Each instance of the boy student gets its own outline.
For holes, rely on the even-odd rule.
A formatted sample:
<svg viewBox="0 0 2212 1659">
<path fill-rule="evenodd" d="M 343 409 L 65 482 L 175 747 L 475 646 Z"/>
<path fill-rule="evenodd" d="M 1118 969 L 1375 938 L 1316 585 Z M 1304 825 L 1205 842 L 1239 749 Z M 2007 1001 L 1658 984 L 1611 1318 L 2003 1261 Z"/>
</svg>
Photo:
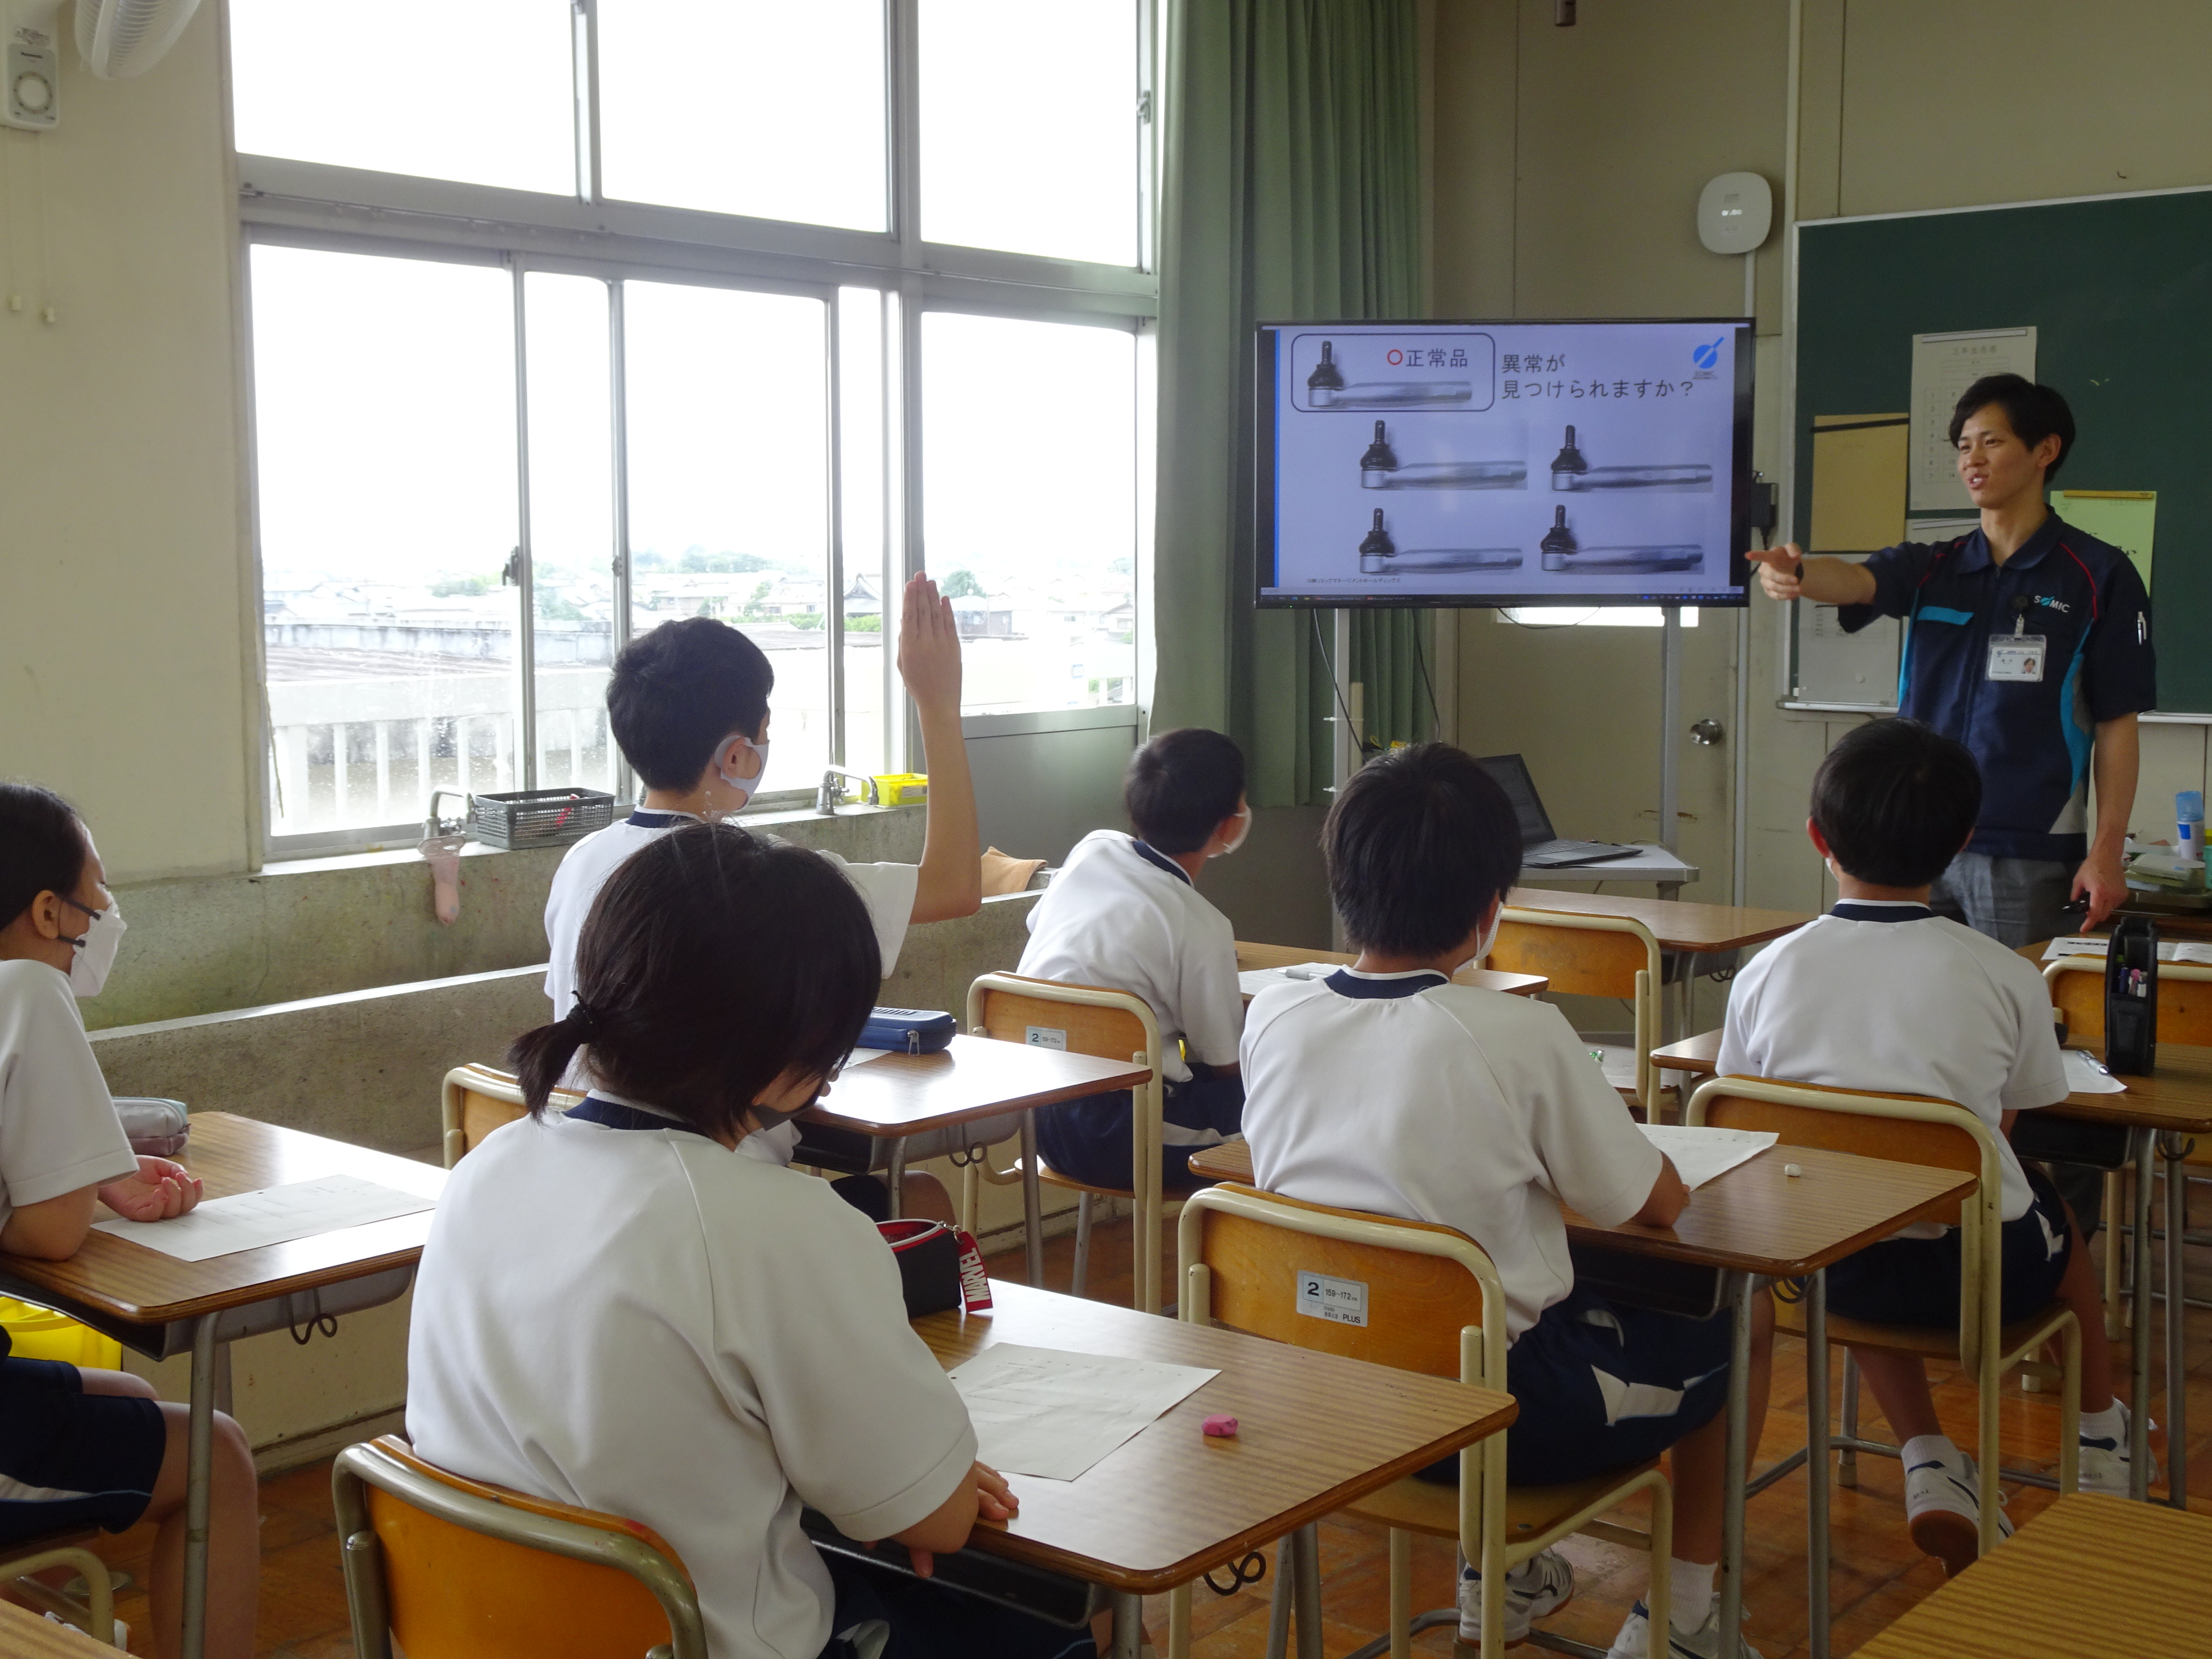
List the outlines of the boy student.
<svg viewBox="0 0 2212 1659">
<path fill-rule="evenodd" d="M 1230 738 L 1208 729 L 1182 728 L 1157 735 L 1133 756 L 1125 775 L 1123 800 L 1137 836 L 1098 830 L 1079 842 L 1027 919 L 1031 936 L 1016 971 L 1027 976 L 1130 992 L 1152 1006 L 1165 1044 L 1162 1185 L 1171 1192 L 1197 1186 L 1187 1168 L 1191 1152 L 1237 1131 L 1243 1095 L 1237 1050 L 1243 1015 L 1231 922 L 1194 889 L 1207 860 L 1237 851 L 1250 829 L 1242 752 Z M 1038 1147 L 1054 1170 L 1093 1185 L 1127 1189 L 1132 1185 L 1132 1096 L 1125 1091 L 1071 1101 L 1038 1112 Z"/>
<path fill-rule="evenodd" d="M 934 1552 L 961 1548 L 979 1516 L 1003 1521 L 1018 1507 L 1003 1477 L 975 1461 L 977 1438 L 957 1392 L 906 1319 L 894 1258 L 874 1227 L 812 1178 L 737 1152 L 745 1139 L 811 1103 L 860 1034 L 882 978 L 872 921 L 854 888 L 819 857 L 720 824 L 690 823 L 654 839 L 610 875 L 581 930 L 574 997 L 561 1020 L 520 1037 L 512 1053 L 532 1113 L 495 1131 L 455 1169 L 420 1264 L 410 1339 L 408 1426 L 416 1449 L 444 1469 L 641 1522 L 665 1538 L 690 1574 L 717 1659 L 1090 1656 L 1094 1640 L 990 1603 L 822 1556 L 800 1528 L 801 1504 L 815 1506 L 852 1539 L 898 1539 L 927 1577 Z M 587 1042 L 594 1091 L 563 1116 L 544 1112 L 550 1091 Z"/>
<path fill-rule="evenodd" d="M 558 1019 L 574 1004 L 578 941 L 594 899 L 613 871 L 641 848 L 687 822 L 719 820 L 740 811 L 759 786 L 770 753 L 769 698 L 775 676 L 764 653 L 739 631 L 709 617 L 666 623 L 631 641 L 616 658 L 606 697 L 612 734 L 645 789 L 629 817 L 580 840 L 564 856 L 551 884 L 544 918 L 551 954 L 544 988 Z M 840 870 L 866 905 L 886 976 L 894 969 L 908 925 L 971 915 L 981 904 L 981 854 L 974 796 L 960 721 L 962 656 L 951 606 L 930 580 L 918 574 L 906 586 L 897 650 L 898 669 L 916 706 L 930 780 L 921 864 L 849 863 L 832 853 L 818 854 Z M 908 1176 L 906 1213 L 951 1220 L 951 1201 L 933 1176 Z M 799 1138 L 796 1125 L 784 1124 L 745 1146 L 746 1155 L 787 1164 Z M 851 1202 L 881 1208 L 876 1178 L 859 1176 L 837 1183 Z"/>
<path fill-rule="evenodd" d="M 1612 1659 L 1715 1659 L 1720 1645 L 1715 1584 L 1721 1541 L 1731 1322 L 1723 1314 L 1700 1322 L 1610 1302 L 1575 1285 L 1561 1212 L 1563 1203 L 1604 1224 L 1671 1225 L 1689 1199 L 1674 1166 L 1641 1133 L 1562 1013 L 1547 1004 L 1452 983 L 1450 975 L 1487 954 L 1504 894 L 1517 876 L 1522 842 L 1515 810 L 1490 775 L 1459 749 L 1431 743 L 1390 753 L 1366 764 L 1339 793 L 1322 830 L 1332 898 L 1360 957 L 1322 981 L 1264 989 L 1249 1008 L 1242 1054 L 1248 1093 L 1243 1121 L 1259 1187 L 1303 1200 L 1448 1225 L 1478 1241 L 1495 1262 L 1506 1298 L 1510 1388 L 1522 1408 L 1508 1435 L 1510 1480 L 1528 1484 L 1575 1481 L 1671 1451 L 1675 1498 L 1674 1558 L 1668 1563 L 1672 1639 L 1654 1642 L 1645 1605 L 1638 1601 L 1611 1646 Z M 1571 1564 L 1548 1550 L 1506 1576 L 1505 1633 L 1512 1643 L 1574 1593 Z M 1749 1434 L 1756 1445 L 1766 1404 L 1772 1310 L 1760 1297 L 1752 1351 Z M 1461 1639 L 1479 1641 L 1485 1583 L 1463 1564 L 1459 1595 Z M 1427 1473 L 1455 1480 L 1456 1457 Z M 1727 1659 L 1758 1659 L 1747 1643 Z"/>
<path fill-rule="evenodd" d="M 75 999 L 100 994 L 125 928 L 89 834 L 65 801 L 37 786 L 0 782 L 0 1251 L 35 1259 L 64 1261 L 81 1247 L 95 1218 L 95 1200 L 131 1221 L 155 1221 L 186 1212 L 198 1202 L 202 1183 L 175 1162 L 133 1154 L 88 1040 Z M 156 1649 L 169 1656 L 180 1650 L 189 1413 L 185 1406 L 159 1401 L 151 1385 L 137 1376 L 9 1356 L 7 1335 L 0 1331 L 0 1547 L 73 1524 L 121 1532 L 143 1519 L 157 1524 L 150 1587 Z M 214 1659 L 243 1659 L 253 1652 L 258 1556 L 256 1478 L 250 1449 L 234 1420 L 218 1413 L 215 1427 L 206 1652 Z"/>
<path fill-rule="evenodd" d="M 1770 945 L 1737 974 L 1730 997 L 1717 1071 L 1870 1091 L 1929 1095 L 1957 1103 L 1996 1129 L 2002 1175 L 2002 1304 L 2006 1322 L 2026 1318 L 2058 1297 L 2075 1311 L 2081 1330 L 2081 1486 L 2124 1497 L 2129 1480 L 2127 1408 L 2114 1400 L 2101 1302 L 2087 1252 L 2049 1179 L 2016 1158 L 2008 1139 L 2016 1113 L 2058 1103 L 2069 1093 L 2045 984 L 2032 962 L 1929 908 L 1930 885 L 1973 833 L 1983 797 L 1981 777 L 1967 749 L 1918 721 L 1901 718 L 1865 724 L 1836 744 L 1815 771 L 1808 834 L 1838 882 L 1840 899 L 1829 914 Z M 1976 1466 L 1942 1431 L 1918 1357 L 1854 1349 L 1859 1369 L 1903 1446 L 1908 1525 L 1915 1543 L 1955 1573 L 1978 1554 Z M 1956 1230 L 1918 1224 L 1829 1267 L 1829 1309 L 1865 1320 L 1955 1329 L 1962 1259 Z"/>
</svg>

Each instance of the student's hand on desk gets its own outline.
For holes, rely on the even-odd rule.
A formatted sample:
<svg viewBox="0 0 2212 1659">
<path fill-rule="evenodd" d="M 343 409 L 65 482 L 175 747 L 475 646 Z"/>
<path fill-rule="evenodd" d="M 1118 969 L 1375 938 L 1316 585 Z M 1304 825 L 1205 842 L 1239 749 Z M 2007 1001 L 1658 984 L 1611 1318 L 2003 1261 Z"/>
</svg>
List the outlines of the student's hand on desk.
<svg viewBox="0 0 2212 1659">
<path fill-rule="evenodd" d="M 1018 1512 L 1018 1500 L 1002 1474 L 978 1461 L 972 1465 L 970 1481 L 956 1490 L 935 1515 L 899 1536 L 908 1550 L 910 1562 L 918 1577 L 932 1577 L 936 1550 L 915 1540 L 918 1534 L 934 1530 L 943 1522 L 966 1512 L 965 1500 L 973 1495 L 973 1519 L 959 1519 L 959 1539 L 963 1544 L 974 1520 L 1006 1521 Z M 950 1531 L 939 1534 L 936 1541 L 946 1547 L 958 1547 L 951 1541 L 954 1535 Z"/>
<path fill-rule="evenodd" d="M 97 1197 L 118 1215 L 131 1221 L 151 1222 L 179 1217 L 191 1210 L 199 1200 L 204 1190 L 202 1181 L 173 1161 L 157 1157 L 140 1156 L 138 1173 L 98 1188 Z"/>
<path fill-rule="evenodd" d="M 961 647 L 951 601 L 941 597 L 933 580 L 918 574 L 909 580 L 904 591 L 896 660 L 902 678 L 921 712 L 958 710 L 962 687 Z"/>
</svg>

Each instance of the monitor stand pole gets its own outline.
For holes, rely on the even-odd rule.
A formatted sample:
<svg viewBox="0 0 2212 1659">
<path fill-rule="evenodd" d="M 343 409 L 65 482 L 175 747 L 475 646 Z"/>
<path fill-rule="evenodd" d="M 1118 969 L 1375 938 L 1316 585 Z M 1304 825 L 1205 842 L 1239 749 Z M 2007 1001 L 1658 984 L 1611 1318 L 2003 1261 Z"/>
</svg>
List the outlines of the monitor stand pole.
<svg viewBox="0 0 2212 1659">
<path fill-rule="evenodd" d="M 1334 678 L 1328 717 L 1331 724 L 1332 782 L 1328 792 L 1332 800 L 1361 766 L 1360 733 L 1356 724 L 1360 710 L 1357 688 L 1349 679 L 1352 612 L 1340 607 L 1332 611 L 1332 637 L 1328 666 Z M 1340 951 L 1347 948 L 1341 921 L 1332 909 L 1332 948 Z M 1352 719 L 1344 718 L 1346 709 L 1352 710 Z"/>
<path fill-rule="evenodd" d="M 1660 760 L 1659 842 L 1670 853 L 1679 851 L 1679 759 L 1675 735 L 1679 724 L 1681 694 L 1681 621 L 1679 605 L 1662 606 L 1661 737 Z"/>
</svg>

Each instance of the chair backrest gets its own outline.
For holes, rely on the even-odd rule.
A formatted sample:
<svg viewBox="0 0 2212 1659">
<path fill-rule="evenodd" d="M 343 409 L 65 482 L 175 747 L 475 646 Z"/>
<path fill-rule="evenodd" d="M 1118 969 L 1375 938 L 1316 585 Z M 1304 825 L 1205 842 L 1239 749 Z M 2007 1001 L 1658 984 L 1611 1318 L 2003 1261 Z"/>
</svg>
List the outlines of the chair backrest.
<svg viewBox="0 0 2212 1659">
<path fill-rule="evenodd" d="M 441 1091 L 442 1149 L 444 1165 L 449 1169 L 492 1131 L 526 1115 L 528 1109 L 516 1075 L 481 1063 L 471 1063 L 454 1068 L 446 1075 Z M 579 1092 L 556 1089 L 551 1104 L 562 1110 L 582 1099 Z"/>
<path fill-rule="evenodd" d="M 416 1457 L 404 1442 L 388 1436 L 342 1451 L 333 1469 L 333 1484 L 356 1650 L 362 1659 L 390 1659 L 393 1640 L 410 1659 L 641 1659 L 656 1651 L 677 1659 L 705 1659 L 707 1650 L 696 1594 L 680 1562 L 656 1534 L 632 1521 L 541 1500 L 453 1475 Z"/>
<path fill-rule="evenodd" d="M 1118 1060 L 1136 1059 L 1158 1068 L 1162 1046 L 1156 1019 L 1148 1006 L 1128 992 L 1067 984 L 1009 974 L 994 973 L 979 976 L 970 986 L 967 1024 L 974 1035 Z"/>
<path fill-rule="evenodd" d="M 2157 1025 L 2159 1040 L 2191 1046 L 2212 1046 L 2212 968 L 2193 963 L 2160 963 L 2158 969 Z M 2105 1038 L 2105 961 L 2101 958 L 2065 957 L 2046 963 L 2045 972 L 2054 1003 L 2066 1020 L 2069 1042 L 2100 1047 Z"/>
<path fill-rule="evenodd" d="M 1630 1001 L 1633 1009 L 1636 1070 L 1635 1093 L 1649 1117 L 1656 1109 L 1657 1078 L 1649 1055 L 1660 1039 L 1658 993 L 1664 979 L 1658 941 L 1645 924 L 1631 917 L 1577 915 L 1508 906 L 1501 908 L 1497 937 L 1484 965 L 1495 969 L 1546 975 L 1550 993 L 1620 998 Z"/>
</svg>

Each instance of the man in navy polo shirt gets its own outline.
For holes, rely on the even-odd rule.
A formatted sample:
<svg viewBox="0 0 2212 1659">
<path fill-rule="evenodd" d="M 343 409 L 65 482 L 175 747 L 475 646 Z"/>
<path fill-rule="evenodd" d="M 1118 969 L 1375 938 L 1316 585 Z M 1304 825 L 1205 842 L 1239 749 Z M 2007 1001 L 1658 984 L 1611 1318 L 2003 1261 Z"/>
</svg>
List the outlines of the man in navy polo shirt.
<svg viewBox="0 0 2212 1659">
<path fill-rule="evenodd" d="M 1958 401 L 1949 426 L 1960 473 L 1982 518 L 1978 531 L 1945 544 L 1901 544 L 1856 562 L 1803 556 L 1796 544 L 1753 554 L 1769 597 L 1835 605 L 1847 632 L 1884 615 L 1906 618 L 1898 698 L 1901 711 L 1962 742 L 1976 757 L 1984 779 L 1983 806 L 1972 839 L 1935 886 L 1931 904 L 2011 946 L 2069 931 L 2063 912 L 2069 901 L 2086 900 L 2088 927 L 2099 926 L 2125 896 L 2121 854 L 2138 779 L 2137 714 L 2156 701 L 2147 592 L 2124 553 L 2066 523 L 2045 506 L 2045 490 L 2075 443 L 2075 421 L 2059 392 L 2012 374 L 1978 380 Z M 2091 831 L 2087 786 L 2094 777 L 2097 818 Z"/>
</svg>

